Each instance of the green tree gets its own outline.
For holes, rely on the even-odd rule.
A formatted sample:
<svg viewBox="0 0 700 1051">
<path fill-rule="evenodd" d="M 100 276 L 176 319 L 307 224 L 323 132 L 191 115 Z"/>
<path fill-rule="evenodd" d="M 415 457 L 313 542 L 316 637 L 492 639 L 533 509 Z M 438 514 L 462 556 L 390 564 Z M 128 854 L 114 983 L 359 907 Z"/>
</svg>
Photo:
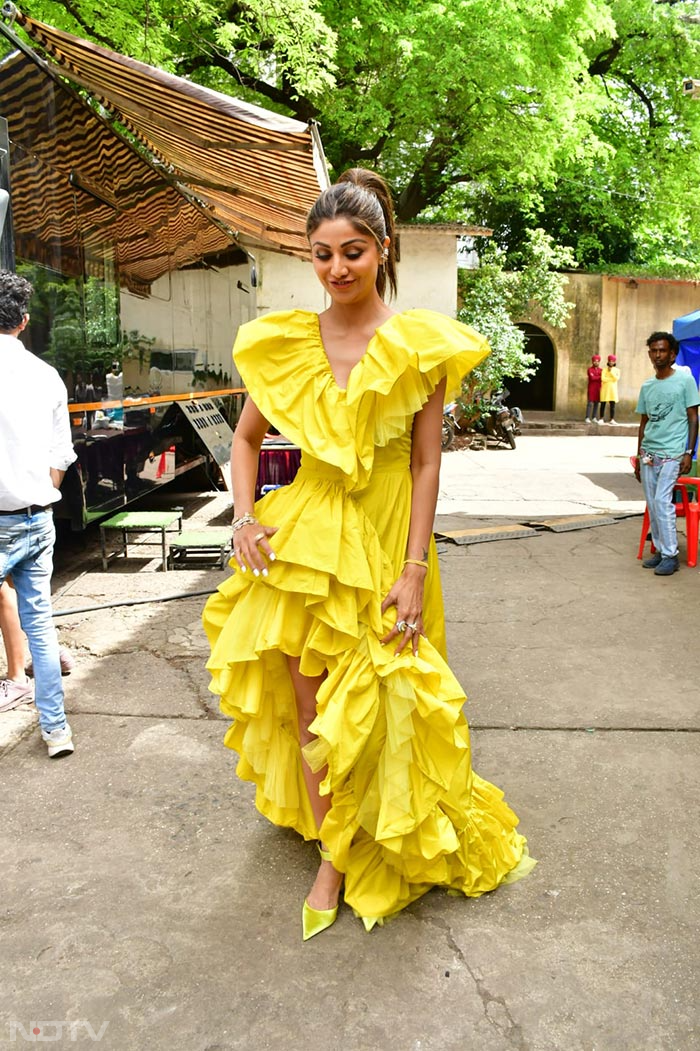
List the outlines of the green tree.
<svg viewBox="0 0 700 1051">
<path fill-rule="evenodd" d="M 117 9 L 89 0 L 27 0 L 22 9 L 39 18 L 211 86 L 304 119 L 318 119 L 330 163 L 336 172 L 353 163 L 374 166 L 389 178 L 395 191 L 399 219 L 410 221 L 425 214 L 492 225 L 499 243 L 509 251 L 518 249 L 528 228 L 539 226 L 575 250 L 577 260 L 588 267 L 630 264 L 690 270 L 700 262 L 700 211 L 695 205 L 700 174 L 700 105 L 682 97 L 681 77 L 700 75 L 700 5 L 694 0 L 459 0 L 411 3 L 399 0 L 243 0 L 161 0 L 157 6 L 122 0 Z"/>
<path fill-rule="evenodd" d="M 700 182 L 700 104 L 683 96 L 682 78 L 700 74 L 700 5 L 694 2 L 615 0 L 609 5 L 615 21 L 614 34 L 597 34 L 588 47 L 588 80 L 598 96 L 598 111 L 591 119 L 585 149 L 558 158 L 555 178 L 543 181 L 539 194 L 528 199 L 506 178 L 497 186 L 468 188 L 477 219 L 492 227 L 499 242 L 508 248 L 518 245 L 526 228 L 536 223 L 561 242 L 572 246 L 578 263 L 590 270 L 635 270 L 667 276 L 697 276 L 700 272 L 700 215 L 695 203 Z"/>
<path fill-rule="evenodd" d="M 576 153 L 598 104 L 586 81 L 587 49 L 597 32 L 612 33 L 613 25 L 606 0 L 507 0 L 495 6 L 491 0 L 449 0 L 408 4 L 400 0 L 290 0 L 243 0 L 237 3 L 162 0 L 156 9 L 125 0 L 115 9 L 104 10 L 89 0 L 27 0 L 27 12 L 230 93 L 242 95 L 305 119 L 319 119 L 329 161 L 336 171 L 356 163 L 376 165 L 395 187 L 399 218 L 412 220 L 454 185 L 488 182 L 515 173 L 515 183 L 531 193 L 544 177 L 553 178 L 556 157 Z"/>
<path fill-rule="evenodd" d="M 575 264 L 571 250 L 556 245 L 542 229 L 527 230 L 518 258 L 519 270 L 505 270 L 507 255 L 495 242 L 488 243 L 477 270 L 460 270 L 459 288 L 462 306 L 458 314 L 460 320 L 473 326 L 489 340 L 492 354 L 465 379 L 460 401 L 463 414 L 468 421 L 478 416 L 481 397 L 501 388 L 507 377 L 529 378 L 534 375 L 539 362 L 535 355 L 525 352 L 525 336 L 515 322 L 520 318 L 527 317 L 534 305 L 539 306 L 544 319 L 556 327 L 563 327 L 573 307 L 565 298 L 564 290 L 568 280 L 559 270 L 573 268 Z"/>
</svg>

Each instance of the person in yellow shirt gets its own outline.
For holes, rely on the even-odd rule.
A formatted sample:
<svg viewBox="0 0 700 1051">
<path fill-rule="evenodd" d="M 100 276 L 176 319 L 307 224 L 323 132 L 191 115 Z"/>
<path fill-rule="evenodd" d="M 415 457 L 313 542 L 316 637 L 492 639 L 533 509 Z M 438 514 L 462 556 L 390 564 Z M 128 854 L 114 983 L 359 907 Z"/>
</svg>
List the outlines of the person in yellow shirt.
<svg viewBox="0 0 700 1051">
<path fill-rule="evenodd" d="M 610 425 L 616 425 L 615 416 L 615 407 L 618 400 L 618 384 L 621 373 L 616 364 L 616 355 L 608 355 L 606 367 L 602 371 L 600 402 L 600 409 L 597 422 L 604 424 L 606 402 L 609 406 Z"/>
</svg>

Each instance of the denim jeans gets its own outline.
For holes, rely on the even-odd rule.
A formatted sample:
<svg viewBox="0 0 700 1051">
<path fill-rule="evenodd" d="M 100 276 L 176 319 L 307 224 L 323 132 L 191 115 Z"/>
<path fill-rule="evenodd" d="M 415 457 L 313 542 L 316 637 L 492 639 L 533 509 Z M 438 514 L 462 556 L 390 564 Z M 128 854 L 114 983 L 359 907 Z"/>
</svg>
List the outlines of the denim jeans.
<svg viewBox="0 0 700 1051">
<path fill-rule="evenodd" d="M 17 594 L 19 614 L 22 627 L 27 636 L 32 659 L 35 684 L 35 701 L 42 730 L 48 732 L 66 725 L 58 641 L 52 617 L 51 596 L 51 584 L 55 530 L 52 511 L 42 511 L 32 514 L 0 515 L 0 582 L 11 573 Z"/>
<path fill-rule="evenodd" d="M 652 464 L 641 463 L 640 472 L 649 514 L 653 544 L 663 557 L 677 557 L 678 551 L 676 517 L 675 506 L 673 502 L 673 490 L 680 471 L 680 458 L 669 458 L 650 453 Z"/>
</svg>

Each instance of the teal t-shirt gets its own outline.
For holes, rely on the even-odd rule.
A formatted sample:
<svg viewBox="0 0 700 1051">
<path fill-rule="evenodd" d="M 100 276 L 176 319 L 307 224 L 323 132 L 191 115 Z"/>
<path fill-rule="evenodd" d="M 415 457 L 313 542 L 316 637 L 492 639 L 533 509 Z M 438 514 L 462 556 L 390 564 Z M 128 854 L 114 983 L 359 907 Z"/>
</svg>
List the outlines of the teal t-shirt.
<svg viewBox="0 0 700 1051">
<path fill-rule="evenodd" d="M 671 457 L 681 456 L 687 447 L 688 437 L 687 409 L 700 404 L 698 388 L 692 375 L 684 371 L 674 371 L 672 375 L 662 380 L 652 377 L 643 384 L 640 391 L 636 412 L 647 416 L 648 420 L 644 432 L 642 444 L 644 451 L 664 454 Z"/>
</svg>

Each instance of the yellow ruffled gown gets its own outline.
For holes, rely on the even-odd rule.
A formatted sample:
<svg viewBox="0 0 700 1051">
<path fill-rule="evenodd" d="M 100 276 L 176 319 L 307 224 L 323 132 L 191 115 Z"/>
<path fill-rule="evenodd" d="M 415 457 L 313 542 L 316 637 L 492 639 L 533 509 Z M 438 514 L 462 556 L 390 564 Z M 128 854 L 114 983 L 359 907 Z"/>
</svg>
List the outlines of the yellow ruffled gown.
<svg viewBox="0 0 700 1051">
<path fill-rule="evenodd" d="M 379 642 L 395 622 L 395 608 L 382 615 L 380 603 L 402 571 L 409 525 L 412 481 L 409 467 L 412 419 L 445 375 L 448 395 L 459 390 L 461 378 L 489 354 L 487 342 L 469 327 L 428 310 L 413 310 L 394 315 L 379 327 L 343 390 L 335 381 L 323 347 L 317 314 L 303 311 L 269 314 L 240 328 L 233 357 L 249 392 L 263 415 L 302 450 L 301 468 L 292 484 L 266 495 L 254 508 L 262 524 L 279 527 L 271 542 L 277 556 L 266 578 L 234 572 L 205 605 L 204 623 L 212 649 L 208 669 L 223 712 L 234 719 L 224 742 L 239 754 L 238 775 L 257 784 L 256 807 L 274 824 L 292 827 L 308 840 L 318 837 L 302 774 L 295 702 L 285 654 L 301 657 L 301 672 L 310 676 L 328 672 L 317 698 L 317 715 L 310 729 L 318 738 L 304 749 L 312 768 L 328 767 L 321 791 L 331 793 L 332 805 L 320 833 L 337 869 L 345 873 L 344 899 L 364 918 L 383 918 L 396 912 L 437 884 L 474 897 L 523 875 L 533 867 L 515 817 L 498 789 L 471 771 L 468 725 L 461 711 L 466 697 L 446 663 L 443 609 L 435 545 L 431 542 L 423 612 L 425 631 L 417 657 Z"/>
</svg>

